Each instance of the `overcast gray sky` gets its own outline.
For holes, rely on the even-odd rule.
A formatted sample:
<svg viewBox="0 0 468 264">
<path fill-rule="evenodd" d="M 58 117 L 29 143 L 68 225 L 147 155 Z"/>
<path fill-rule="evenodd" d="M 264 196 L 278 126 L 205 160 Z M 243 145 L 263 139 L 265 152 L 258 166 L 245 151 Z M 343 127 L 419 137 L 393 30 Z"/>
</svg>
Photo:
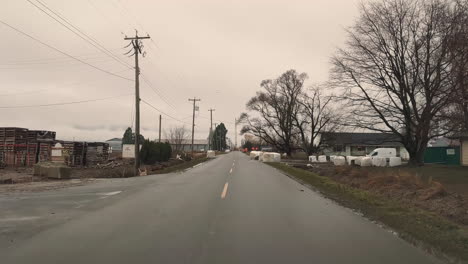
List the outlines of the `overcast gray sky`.
<svg viewBox="0 0 468 264">
<path fill-rule="evenodd" d="M 356 0 L 292 0 L 286 1 L 260 0 L 238 1 L 216 0 L 178 0 L 166 1 L 144 0 L 39 0 L 126 62 L 133 65 L 133 59 L 123 56 L 127 42 L 123 40 L 125 35 L 133 35 L 136 28 L 140 35 L 150 34 L 153 41 L 144 41 L 145 58 L 141 58 L 141 71 L 152 87 L 141 80 L 141 98 L 180 121 L 163 115 L 163 128 L 184 124 L 190 130 L 192 109 L 188 97 L 202 98 L 196 120 L 196 138 L 206 138 L 209 130 L 209 108 L 215 108 L 214 122 L 224 121 L 229 131 L 229 136 L 234 139 L 234 118 L 244 111 L 247 100 L 254 95 L 263 79 L 275 78 L 290 68 L 309 73 L 308 84 L 326 81 L 328 77 L 329 59 L 336 48 L 344 43 L 344 28 L 352 24 L 358 13 Z M 83 64 L 40 44 L 0 23 L 0 33 L 2 37 L 0 44 L 0 107 L 29 106 L 115 97 L 110 99 L 85 103 L 44 107 L 12 108 L 0 108 L 0 126 L 13 126 L 56 131 L 58 139 L 94 140 L 99 141 L 121 136 L 133 120 L 133 82 L 110 75 Z M 133 70 L 122 65 L 69 31 L 26 0 L 3 0 L 0 12 L 0 20 L 60 50 L 107 71 L 133 79 Z M 142 103 L 141 108 L 142 135 L 156 139 L 158 112 Z M 29 0 L 39 6 L 37 0 Z"/>
</svg>

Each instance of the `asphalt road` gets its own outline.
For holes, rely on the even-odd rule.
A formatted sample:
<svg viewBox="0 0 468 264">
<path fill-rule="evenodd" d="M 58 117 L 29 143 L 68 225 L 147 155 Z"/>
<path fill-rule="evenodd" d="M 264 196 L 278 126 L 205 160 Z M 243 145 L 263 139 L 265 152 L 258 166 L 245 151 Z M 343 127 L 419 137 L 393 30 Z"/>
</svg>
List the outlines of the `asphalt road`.
<svg viewBox="0 0 468 264">
<path fill-rule="evenodd" d="M 48 263 L 237 263 L 412 263 L 439 263 L 438 261 L 400 239 L 395 235 L 347 209 L 324 198 L 270 167 L 257 161 L 251 161 L 243 154 L 234 152 L 217 158 L 185 172 L 101 182 L 96 184 L 43 193 L 0 196 L 0 260 L 1 264 L 14 263 Z"/>
</svg>

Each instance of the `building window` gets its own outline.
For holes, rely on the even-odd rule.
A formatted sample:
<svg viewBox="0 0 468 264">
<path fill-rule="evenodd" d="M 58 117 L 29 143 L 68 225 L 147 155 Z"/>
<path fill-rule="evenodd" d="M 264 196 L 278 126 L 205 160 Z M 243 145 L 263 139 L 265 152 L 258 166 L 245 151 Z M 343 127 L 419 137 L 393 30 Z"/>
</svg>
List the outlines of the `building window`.
<svg viewBox="0 0 468 264">
<path fill-rule="evenodd" d="M 343 152 L 343 145 L 336 145 L 333 147 L 333 151 L 336 152 Z"/>
<path fill-rule="evenodd" d="M 365 147 L 359 146 L 357 147 L 357 151 L 365 151 Z"/>
</svg>

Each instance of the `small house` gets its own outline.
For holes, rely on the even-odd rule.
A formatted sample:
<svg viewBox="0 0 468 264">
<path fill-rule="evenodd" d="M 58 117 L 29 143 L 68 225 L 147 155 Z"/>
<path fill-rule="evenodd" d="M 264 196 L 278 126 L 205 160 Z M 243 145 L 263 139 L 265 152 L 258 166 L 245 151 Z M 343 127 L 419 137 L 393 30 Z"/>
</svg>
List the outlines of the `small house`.
<svg viewBox="0 0 468 264">
<path fill-rule="evenodd" d="M 364 156 L 369 154 L 377 148 L 395 148 L 397 152 L 397 156 L 402 157 L 402 159 L 409 159 L 409 154 L 397 136 L 393 134 L 383 133 L 367 133 L 345 132 L 323 132 L 319 137 L 318 143 L 324 155 L 349 156 Z"/>
</svg>

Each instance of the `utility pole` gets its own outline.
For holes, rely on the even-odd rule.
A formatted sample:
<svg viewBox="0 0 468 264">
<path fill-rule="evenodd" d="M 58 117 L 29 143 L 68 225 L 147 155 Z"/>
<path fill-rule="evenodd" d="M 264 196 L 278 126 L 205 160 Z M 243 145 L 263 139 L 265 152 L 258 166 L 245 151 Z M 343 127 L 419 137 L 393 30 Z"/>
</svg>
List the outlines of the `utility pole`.
<svg viewBox="0 0 468 264">
<path fill-rule="evenodd" d="M 193 101 L 193 112 L 192 129 L 192 135 L 191 150 L 193 156 L 194 148 L 194 136 L 195 120 L 196 103 L 197 101 L 201 101 L 201 99 L 196 99 L 196 97 L 192 98 L 194 99 L 188 99 L 189 101 Z"/>
<path fill-rule="evenodd" d="M 218 144 L 217 136 L 214 134 L 213 136 L 213 140 L 216 146 L 217 149 L 219 145 Z M 215 123 L 215 127 L 214 131 L 216 131 L 217 125 L 217 123 Z"/>
<path fill-rule="evenodd" d="M 139 79 L 140 71 L 138 57 L 139 54 L 145 55 L 144 53 L 142 54 L 141 50 L 143 46 L 141 39 L 148 39 L 151 37 L 148 35 L 145 37 L 139 37 L 137 31 L 134 37 L 125 37 L 124 40 L 130 40 L 133 47 L 134 51 L 135 61 L 135 108 L 136 106 L 135 115 L 136 115 L 135 120 L 135 163 L 134 172 L 136 177 L 139 173 L 140 163 L 140 159 L 139 154 L 140 150 L 139 146 L 140 146 L 139 138 L 140 134 L 140 107 L 139 84 Z"/>
<path fill-rule="evenodd" d="M 207 111 L 210 111 L 210 126 L 209 141 L 209 148 L 211 151 L 211 144 L 213 129 L 213 124 L 212 120 L 213 122 L 212 114 L 214 110 L 215 112 L 215 109 L 210 109 Z"/>
<path fill-rule="evenodd" d="M 235 134 L 234 132 L 235 136 L 235 144 L 234 148 L 237 149 L 237 120 L 235 117 Z"/>
<path fill-rule="evenodd" d="M 162 117 L 160 113 L 159 118 L 159 138 L 158 142 L 161 142 L 161 125 Z"/>
</svg>

